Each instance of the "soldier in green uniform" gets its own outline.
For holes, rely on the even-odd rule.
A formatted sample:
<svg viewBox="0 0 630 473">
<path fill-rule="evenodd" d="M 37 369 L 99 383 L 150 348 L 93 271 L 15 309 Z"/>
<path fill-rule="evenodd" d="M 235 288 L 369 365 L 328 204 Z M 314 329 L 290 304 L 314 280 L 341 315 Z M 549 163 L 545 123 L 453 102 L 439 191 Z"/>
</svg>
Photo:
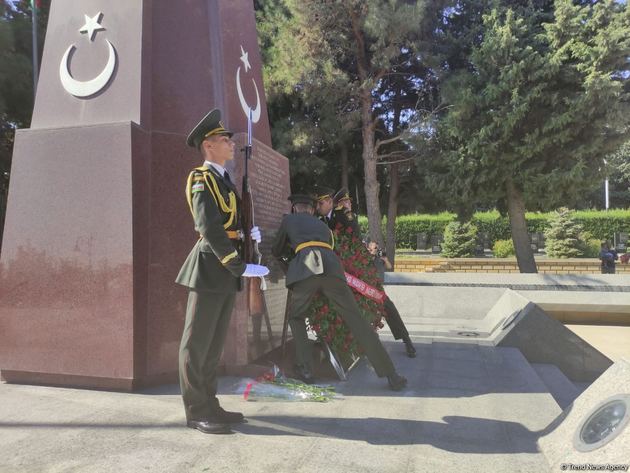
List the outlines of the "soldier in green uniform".
<svg viewBox="0 0 630 473">
<path fill-rule="evenodd" d="M 347 284 L 341 262 L 333 250 L 333 238 L 331 230 L 314 216 L 314 199 L 310 196 L 296 193 L 290 197 L 293 205 L 293 213 L 284 217 L 273 244 L 272 253 L 279 258 L 291 257 L 286 276 L 286 285 L 291 291 L 289 303 L 289 323 L 296 345 L 296 360 L 299 377 L 307 382 L 313 382 L 311 367 L 312 359 L 311 347 L 308 341 L 304 318 L 311 298 L 319 291 L 340 309 L 341 316 L 355 338 L 362 347 L 379 377 L 387 377 L 390 388 L 397 391 L 406 387 L 407 379 L 398 374 L 389 356 L 376 334 L 367 322 L 363 320 L 351 290 Z"/>
<path fill-rule="evenodd" d="M 343 186 L 333 197 L 334 215 L 336 215 L 336 220 L 342 224 L 343 228 L 351 228 L 354 235 L 361 240 L 361 234 L 357 216 L 352 209 L 352 201 L 348 189 Z"/>
<path fill-rule="evenodd" d="M 352 210 L 352 201 L 347 188 L 343 187 L 332 196 L 332 208 L 330 208 L 330 190 L 326 189 L 317 196 L 318 200 L 318 210 L 320 214 L 329 210 L 330 214 L 328 221 L 329 226 L 332 230 L 336 228 L 345 232 L 347 228 L 351 228 L 353 233 L 360 238 L 360 229 L 357 216 Z M 385 318 L 395 339 L 398 340 L 402 339 L 408 357 L 412 358 L 416 356 L 416 350 L 411 340 L 407 329 L 397 309 L 389 297 L 386 297 L 384 304 Z M 378 249 L 376 243 L 372 242 L 368 247 L 368 251 L 372 254 L 374 263 L 381 280 L 384 281 L 385 264 L 384 259 L 376 254 Z"/>
<path fill-rule="evenodd" d="M 241 413 L 225 411 L 219 404 L 217 397 L 217 367 L 221 356 L 236 295 L 241 286 L 241 277 L 261 277 L 269 273 L 265 266 L 246 264 L 241 258 L 240 200 L 235 188 L 224 168 L 226 162 L 234 158 L 234 143 L 231 139 L 232 133 L 223 127 L 220 110 L 215 109 L 208 113 L 191 132 L 187 139 L 187 145 L 199 149 L 204 160 L 203 166 L 194 169 L 189 175 L 186 188 L 186 195 L 199 239 L 188 256 L 177 277 L 176 282 L 189 288 L 189 293 L 184 330 L 180 345 L 179 360 L 180 385 L 186 414 L 187 426 L 205 433 L 230 433 L 230 423 L 242 422 L 244 418 Z M 255 226 L 251 231 L 252 238 L 260 242 L 260 232 Z"/>
<path fill-rule="evenodd" d="M 351 201 L 348 190 L 344 187 L 335 193 L 332 189 L 322 186 L 317 186 L 314 191 L 316 202 L 316 209 L 319 216 L 320 220 L 327 224 L 331 230 L 340 229 L 344 229 L 350 227 L 357 238 L 361 239 L 360 229 L 356 215 L 352 211 L 352 207 L 347 204 Z"/>
</svg>

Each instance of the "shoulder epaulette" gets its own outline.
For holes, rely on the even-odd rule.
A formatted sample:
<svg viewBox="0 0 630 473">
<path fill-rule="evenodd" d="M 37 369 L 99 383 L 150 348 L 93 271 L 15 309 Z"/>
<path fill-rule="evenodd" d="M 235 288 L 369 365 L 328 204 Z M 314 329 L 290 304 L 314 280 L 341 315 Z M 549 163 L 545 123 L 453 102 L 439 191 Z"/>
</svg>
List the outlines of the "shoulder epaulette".
<svg viewBox="0 0 630 473">
<path fill-rule="evenodd" d="M 235 194 L 231 191 L 229 193 L 229 203 L 226 203 L 218 187 L 215 176 L 207 167 L 203 166 L 194 169 L 189 175 L 186 188 L 186 196 L 191 213 L 195 217 L 192 204 L 192 194 L 195 186 L 206 186 L 208 191 L 221 211 L 229 215 L 228 221 L 224 224 L 224 228 L 228 228 L 232 223 L 236 216 L 236 209 L 237 207 Z"/>
</svg>

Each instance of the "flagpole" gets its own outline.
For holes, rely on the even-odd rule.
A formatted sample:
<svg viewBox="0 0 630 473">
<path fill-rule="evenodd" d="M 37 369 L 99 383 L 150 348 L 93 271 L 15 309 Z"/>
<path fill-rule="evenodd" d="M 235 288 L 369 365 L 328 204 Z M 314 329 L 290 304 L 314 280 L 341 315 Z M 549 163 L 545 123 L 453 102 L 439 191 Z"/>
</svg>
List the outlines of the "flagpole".
<svg viewBox="0 0 630 473">
<path fill-rule="evenodd" d="M 35 97 L 37 87 L 38 77 L 38 56 L 37 33 L 37 11 L 36 0 L 31 0 L 32 20 L 32 50 L 33 54 L 32 58 L 33 64 L 33 96 Z"/>
</svg>

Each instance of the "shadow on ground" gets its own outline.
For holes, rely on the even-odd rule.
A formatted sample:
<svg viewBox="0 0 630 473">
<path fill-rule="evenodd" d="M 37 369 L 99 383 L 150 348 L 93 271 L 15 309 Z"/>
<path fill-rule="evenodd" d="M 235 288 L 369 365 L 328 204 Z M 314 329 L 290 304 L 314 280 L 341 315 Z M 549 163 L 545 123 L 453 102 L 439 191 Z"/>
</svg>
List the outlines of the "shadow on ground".
<svg viewBox="0 0 630 473">
<path fill-rule="evenodd" d="M 244 435 L 265 436 L 285 436 L 316 437 L 342 440 L 361 441 L 375 445 L 414 445 L 427 444 L 446 451 L 465 453 L 493 454 L 512 453 L 538 453 L 536 442 L 542 432 L 531 432 L 520 423 L 458 416 L 443 416 L 443 422 L 392 419 L 375 417 L 365 418 L 321 418 L 297 416 L 248 416 L 248 423 L 233 426 L 234 430 Z M 183 422 L 151 423 L 103 423 L 61 422 L 42 423 L 32 422 L 0 422 L 0 428 L 33 429 L 87 429 L 106 430 L 185 429 Z"/>
</svg>

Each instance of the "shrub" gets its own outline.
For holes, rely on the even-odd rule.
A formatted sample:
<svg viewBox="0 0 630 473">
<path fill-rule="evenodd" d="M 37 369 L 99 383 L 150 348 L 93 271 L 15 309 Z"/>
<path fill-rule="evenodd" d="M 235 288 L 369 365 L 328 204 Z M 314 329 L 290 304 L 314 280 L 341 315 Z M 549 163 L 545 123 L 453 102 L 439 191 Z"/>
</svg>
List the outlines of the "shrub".
<svg viewBox="0 0 630 473">
<path fill-rule="evenodd" d="M 583 243 L 583 256 L 587 258 L 599 258 L 601 246 L 601 240 L 592 238 L 587 238 Z"/>
<path fill-rule="evenodd" d="M 397 248 L 415 249 L 418 233 L 425 233 L 429 242 L 432 236 L 443 235 L 446 225 L 457 218 L 453 213 L 443 212 L 439 214 L 428 215 L 424 214 L 413 214 L 399 216 L 396 221 L 396 244 Z M 573 217 L 576 222 L 582 225 L 583 229 L 591 234 L 592 238 L 603 240 L 612 240 L 614 232 L 630 232 L 630 210 L 616 209 L 605 211 L 587 210 L 574 212 Z M 476 212 L 470 222 L 477 227 L 480 235 L 484 235 L 491 245 L 496 241 L 510 239 L 511 233 L 508 218 L 500 215 L 498 211 Z M 528 233 L 544 233 L 549 227 L 553 213 L 527 212 L 526 218 Z M 366 216 L 359 216 L 359 222 L 363 234 L 367 234 L 367 220 Z M 382 225 L 385 230 L 385 218 Z"/>
<path fill-rule="evenodd" d="M 584 253 L 584 248 L 583 227 L 575 221 L 571 211 L 567 207 L 562 207 L 553 214 L 550 222 L 550 226 L 545 232 L 545 237 L 546 241 L 545 248 L 546 254 L 552 257 L 559 258 L 581 257 Z"/>
<path fill-rule="evenodd" d="M 514 245 L 512 239 L 507 239 L 505 240 L 497 240 L 494 244 L 492 249 L 494 257 L 499 258 L 504 258 L 516 255 L 515 252 Z"/>
<path fill-rule="evenodd" d="M 477 234 L 477 227 L 470 223 L 450 222 L 445 228 L 444 235 L 444 239 L 442 243 L 442 255 L 449 258 L 460 257 L 467 257 L 474 256 Z"/>
</svg>

